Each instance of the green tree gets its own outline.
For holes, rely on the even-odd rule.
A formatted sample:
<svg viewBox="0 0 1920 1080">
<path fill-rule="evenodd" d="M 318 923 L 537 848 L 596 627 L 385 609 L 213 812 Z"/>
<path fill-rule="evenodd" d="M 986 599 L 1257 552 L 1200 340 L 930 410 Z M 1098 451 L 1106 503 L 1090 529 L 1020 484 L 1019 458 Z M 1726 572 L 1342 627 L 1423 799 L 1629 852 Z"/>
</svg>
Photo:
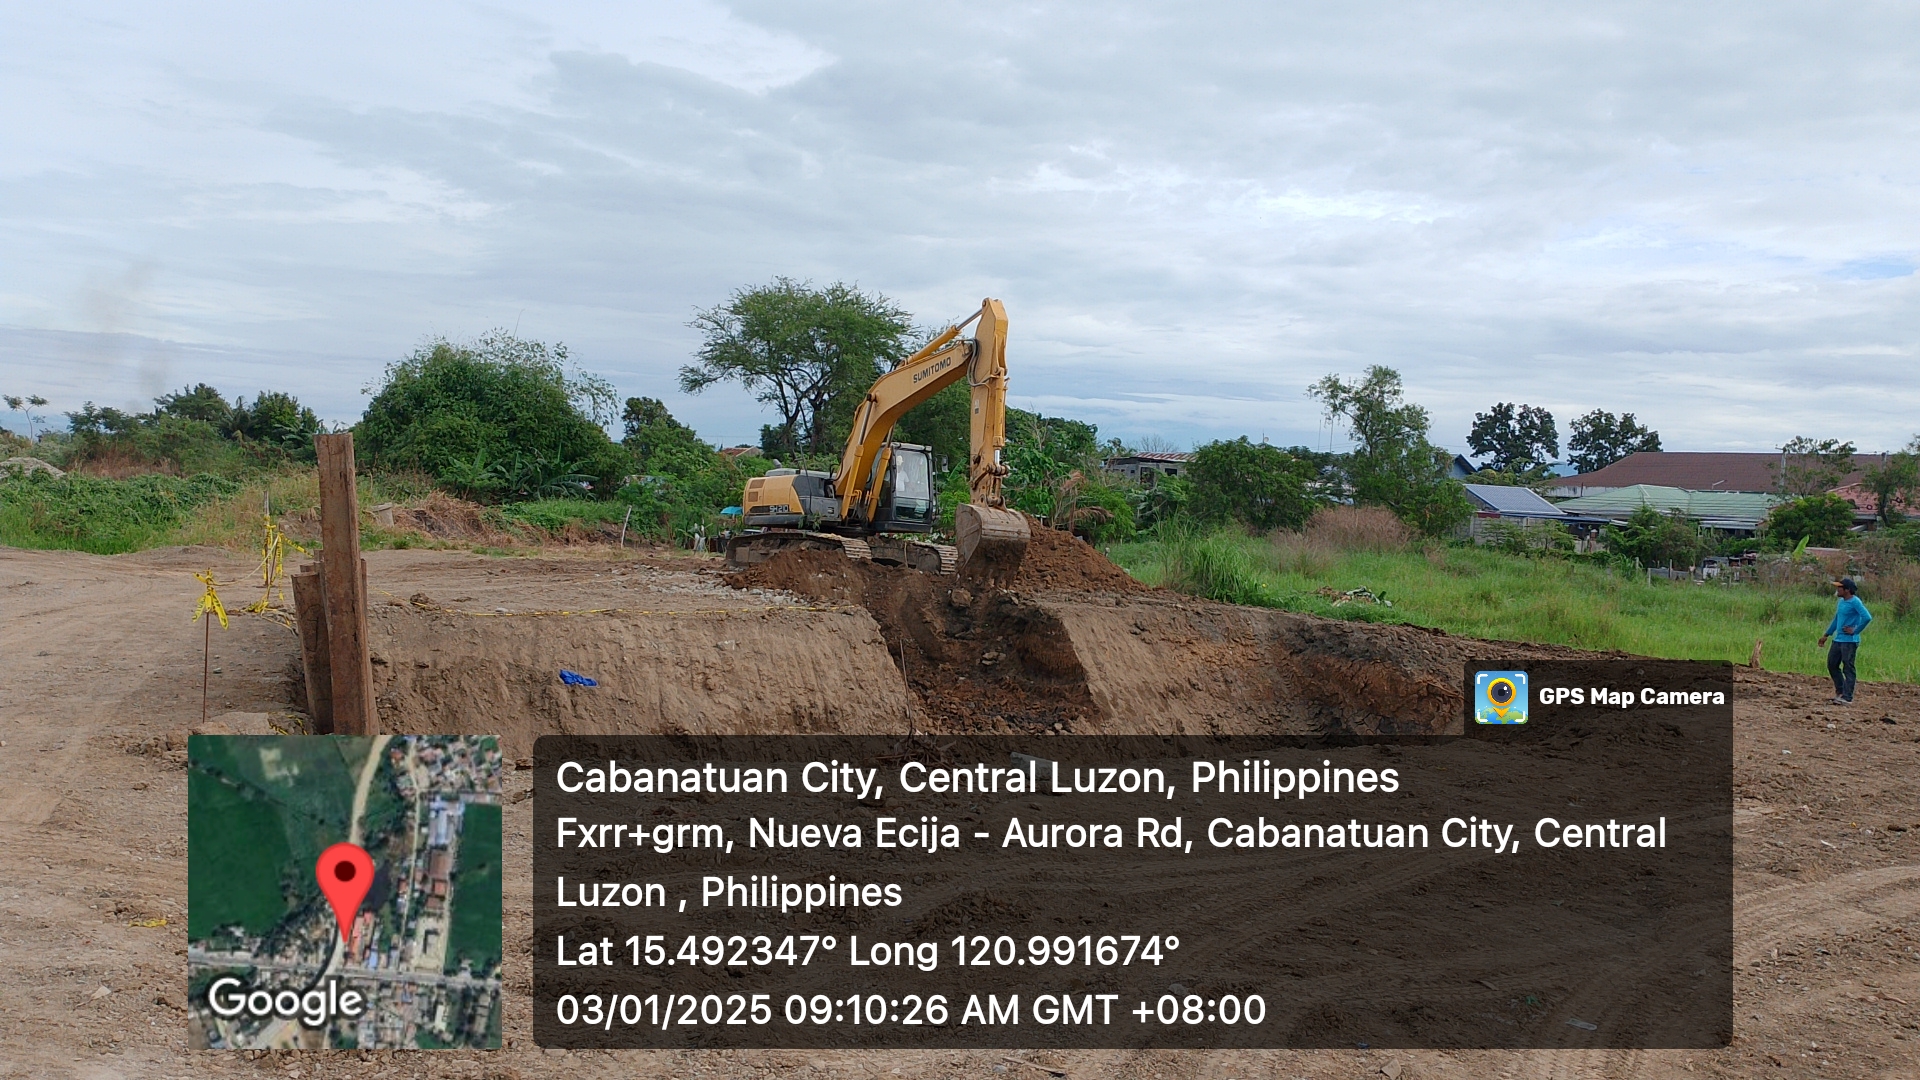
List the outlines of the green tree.
<svg viewBox="0 0 1920 1080">
<path fill-rule="evenodd" d="M 1572 421 L 1567 445 L 1569 454 L 1568 464 L 1579 473 L 1591 473 L 1636 452 L 1657 452 L 1662 449 L 1658 433 L 1638 423 L 1633 413 L 1623 413 L 1618 416 L 1603 410 L 1596 409 Z"/>
<path fill-rule="evenodd" d="M 1863 484 L 1875 496 L 1876 514 L 1884 524 L 1891 526 L 1904 522 L 1908 512 L 1920 505 L 1920 435 L 1916 435 L 1903 450 L 1887 455 L 1882 463 L 1867 470 L 1863 476 Z"/>
<path fill-rule="evenodd" d="M 1153 529 L 1187 519 L 1191 516 L 1188 509 L 1193 499 L 1193 488 L 1187 477 L 1160 477 L 1155 483 L 1139 487 L 1130 492 L 1128 498 L 1133 509 L 1136 527 L 1140 529 Z"/>
<path fill-rule="evenodd" d="M 1776 505 L 1762 524 L 1762 531 L 1772 546 L 1784 550 L 1794 546 L 1804 539 L 1812 546 L 1836 546 L 1846 538 L 1853 524 L 1855 512 L 1852 504 L 1840 496 L 1825 492 L 1801 497 Z"/>
<path fill-rule="evenodd" d="M 206 422 L 218 427 L 228 422 L 233 408 L 216 389 L 204 382 L 190 388 L 156 398 L 156 413 Z"/>
<path fill-rule="evenodd" d="M 312 438 L 322 427 L 313 409 L 301 405 L 294 396 L 281 392 L 262 391 L 250 406 L 244 397 L 237 398 L 222 428 L 228 434 L 280 447 L 295 455 L 309 458 L 313 456 Z"/>
<path fill-rule="evenodd" d="M 1636 559 L 1644 566 L 1692 567 L 1697 557 L 1706 546 L 1706 538 L 1696 523 L 1677 510 L 1665 513 L 1643 504 L 1620 526 L 1608 526 L 1605 533 L 1608 550 Z"/>
<path fill-rule="evenodd" d="M 1187 473 L 1192 487 L 1191 512 L 1196 519 L 1212 523 L 1235 519 L 1256 530 L 1299 529 L 1323 502 L 1312 495 L 1308 487 L 1315 474 L 1313 464 L 1268 444 L 1253 444 L 1245 435 L 1231 441 L 1215 441 L 1198 448 Z"/>
<path fill-rule="evenodd" d="M 1345 419 L 1358 445 L 1347 457 L 1344 469 L 1354 502 L 1388 507 L 1409 524 L 1428 535 L 1444 534 L 1465 520 L 1472 513 L 1462 487 L 1446 475 L 1452 455 L 1428 442 L 1429 414 L 1422 406 L 1404 401 L 1401 379 L 1396 370 L 1375 364 L 1367 368 L 1362 378 L 1350 383 L 1331 373 L 1309 387 L 1309 394 L 1322 402 L 1329 419 Z"/>
<path fill-rule="evenodd" d="M 1494 404 L 1487 413 L 1476 414 L 1467 442 L 1475 454 L 1486 458 L 1491 470 L 1523 477 L 1543 472 L 1559 455 L 1559 442 L 1554 418 L 1547 410 L 1524 404 L 1503 403 Z"/>
<path fill-rule="evenodd" d="M 581 406 L 591 403 L 579 381 L 566 377 L 564 345 L 549 346 L 498 330 L 466 344 L 437 338 L 419 347 L 412 355 L 389 366 L 356 430 L 356 443 L 368 464 L 379 468 L 420 468 L 468 495 L 482 498 L 543 497 L 577 489 L 583 479 L 610 493 L 617 485 L 630 460 Z"/>
<path fill-rule="evenodd" d="M 1010 471 L 1003 488 L 1010 507 L 1074 526 L 1075 530 L 1097 541 L 1132 535 L 1133 513 L 1123 494 L 1111 486 L 1100 467 L 1097 427 L 1093 424 L 1059 417 L 1047 417 L 1017 409 L 1007 409 L 1008 442 L 1002 456 Z"/>
<path fill-rule="evenodd" d="M 42 408 L 48 404 L 47 398 L 34 394 L 25 397 L 10 395 L 0 396 L 0 401 L 4 401 L 9 409 L 21 413 L 26 425 L 26 440 L 30 445 L 34 440 L 34 425 L 44 423 L 44 417 L 33 413 L 32 409 Z"/>
<path fill-rule="evenodd" d="M 679 457 L 696 450 L 712 453 L 713 449 L 701 441 L 694 430 L 673 417 L 662 401 L 650 397 L 628 397 L 621 417 L 625 434 L 621 443 L 632 453 L 637 470 L 642 473 L 654 472 L 651 463 L 657 458 Z"/>
<path fill-rule="evenodd" d="M 736 291 L 727 303 L 698 313 L 689 325 L 703 333 L 697 362 L 680 369 L 680 386 L 691 394 L 721 382 L 736 382 L 777 410 L 781 421 L 763 432 L 763 449 L 789 457 L 801 455 L 837 456 L 845 445 L 853 414 L 869 386 L 887 366 L 906 355 L 911 326 L 908 313 L 884 296 L 838 282 L 820 289 L 781 276 L 770 285 Z"/>
<path fill-rule="evenodd" d="M 1816 440 L 1802 435 L 1791 440 L 1782 446 L 1780 460 L 1768 463 L 1781 493 L 1792 499 L 1827 492 L 1840 485 L 1852 470 L 1856 447 L 1851 441 L 1843 442 L 1832 439 Z"/>
</svg>

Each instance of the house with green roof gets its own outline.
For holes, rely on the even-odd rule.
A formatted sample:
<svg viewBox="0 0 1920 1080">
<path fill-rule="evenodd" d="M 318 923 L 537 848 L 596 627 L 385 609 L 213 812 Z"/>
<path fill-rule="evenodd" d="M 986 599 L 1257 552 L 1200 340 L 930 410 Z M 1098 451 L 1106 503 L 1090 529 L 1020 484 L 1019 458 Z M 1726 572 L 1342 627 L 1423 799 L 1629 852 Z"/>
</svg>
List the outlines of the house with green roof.
<svg viewBox="0 0 1920 1080">
<path fill-rule="evenodd" d="M 1703 527 L 1731 532 L 1754 534 L 1773 507 L 1783 501 L 1779 495 L 1733 491 L 1701 491 L 1647 484 L 1638 484 L 1558 502 L 1557 507 L 1565 513 L 1622 522 L 1645 505 L 1663 513 L 1678 511 Z"/>
</svg>

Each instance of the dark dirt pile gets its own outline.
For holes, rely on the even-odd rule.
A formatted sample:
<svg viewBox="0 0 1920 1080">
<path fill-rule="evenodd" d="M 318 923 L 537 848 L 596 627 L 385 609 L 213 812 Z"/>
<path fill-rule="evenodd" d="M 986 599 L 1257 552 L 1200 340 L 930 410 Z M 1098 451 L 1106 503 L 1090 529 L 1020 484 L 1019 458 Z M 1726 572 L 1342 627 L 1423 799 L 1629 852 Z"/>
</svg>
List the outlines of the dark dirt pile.
<svg viewBox="0 0 1920 1080">
<path fill-rule="evenodd" d="M 786 590 L 822 602 L 865 607 L 880 628 L 888 649 L 918 699 L 918 721 L 925 729 L 956 733 L 1070 731 L 1096 718 L 1098 711 L 1088 692 L 1085 673 L 1060 622 L 1039 606 L 1023 601 L 1017 592 L 970 588 L 963 578 L 849 560 L 838 552 L 793 551 L 729 576 L 735 586 Z M 1057 579 L 1074 574 L 1072 544 L 1123 576 L 1095 551 L 1073 540 L 1046 546 L 1038 572 Z M 1015 583 L 1031 580 L 1025 563 Z M 1098 568 L 1078 573 L 1099 580 Z"/>
<path fill-rule="evenodd" d="M 1135 593 L 1150 591 L 1148 587 L 1132 577 L 1085 541 L 1068 533 L 1043 526 L 1029 518 L 1032 539 L 1011 588 L 1030 590 Z"/>
</svg>

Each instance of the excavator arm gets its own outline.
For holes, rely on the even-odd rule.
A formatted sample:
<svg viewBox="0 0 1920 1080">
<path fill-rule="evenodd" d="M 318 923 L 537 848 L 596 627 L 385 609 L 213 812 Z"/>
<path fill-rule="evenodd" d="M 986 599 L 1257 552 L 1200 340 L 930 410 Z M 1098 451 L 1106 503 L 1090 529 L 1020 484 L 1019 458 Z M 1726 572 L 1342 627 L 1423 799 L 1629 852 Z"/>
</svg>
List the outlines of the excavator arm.
<svg viewBox="0 0 1920 1080">
<path fill-rule="evenodd" d="M 870 520 L 879 499 L 891 430 L 910 410 L 965 376 L 972 387 L 969 481 L 971 502 L 991 506 L 1002 505 L 1000 486 L 1007 469 L 999 463 L 999 452 L 1004 445 L 1006 380 L 1005 347 L 1006 315 L 1000 301 L 988 299 L 974 316 L 948 328 L 873 384 L 854 415 L 852 429 L 835 482 L 835 490 L 841 497 L 844 520 Z M 960 338 L 963 328 L 977 321 L 980 325 L 972 339 Z"/>
<path fill-rule="evenodd" d="M 1009 469 L 999 461 L 1005 438 L 1007 316 L 1000 301 L 988 298 L 975 315 L 947 329 L 875 382 L 856 411 L 849 439 L 834 485 L 844 521 L 872 521 L 883 494 L 893 428 L 909 411 L 964 376 L 971 387 L 969 467 L 969 503 L 955 515 L 962 564 L 975 564 L 983 558 L 994 573 L 1017 567 L 1030 537 L 1024 516 L 1005 509 L 1001 486 Z M 959 336 L 968 325 L 978 322 L 971 339 Z"/>
</svg>

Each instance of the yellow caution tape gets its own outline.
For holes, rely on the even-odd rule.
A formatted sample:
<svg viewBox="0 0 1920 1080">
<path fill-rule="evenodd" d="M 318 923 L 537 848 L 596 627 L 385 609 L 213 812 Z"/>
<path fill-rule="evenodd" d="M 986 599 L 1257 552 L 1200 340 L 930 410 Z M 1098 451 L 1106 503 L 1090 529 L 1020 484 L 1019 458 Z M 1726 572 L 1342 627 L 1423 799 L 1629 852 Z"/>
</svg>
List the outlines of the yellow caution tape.
<svg viewBox="0 0 1920 1080">
<path fill-rule="evenodd" d="M 242 610 L 256 614 L 266 613 L 272 601 L 276 583 L 283 575 L 284 558 L 289 550 L 303 554 L 309 554 L 306 549 L 286 536 L 269 513 L 263 516 L 263 535 L 259 571 L 262 576 L 263 596 Z M 284 587 L 279 591 L 282 606 L 286 601 Z"/>
<path fill-rule="evenodd" d="M 206 615 L 211 614 L 217 617 L 223 629 L 227 629 L 229 625 L 228 615 L 217 593 L 212 570 L 192 575 L 207 586 L 190 620 L 197 621 Z"/>
<path fill-rule="evenodd" d="M 163 927 L 168 924 L 168 920 L 162 917 L 131 920 L 128 924 L 130 927 L 141 928 L 154 928 Z"/>
</svg>

